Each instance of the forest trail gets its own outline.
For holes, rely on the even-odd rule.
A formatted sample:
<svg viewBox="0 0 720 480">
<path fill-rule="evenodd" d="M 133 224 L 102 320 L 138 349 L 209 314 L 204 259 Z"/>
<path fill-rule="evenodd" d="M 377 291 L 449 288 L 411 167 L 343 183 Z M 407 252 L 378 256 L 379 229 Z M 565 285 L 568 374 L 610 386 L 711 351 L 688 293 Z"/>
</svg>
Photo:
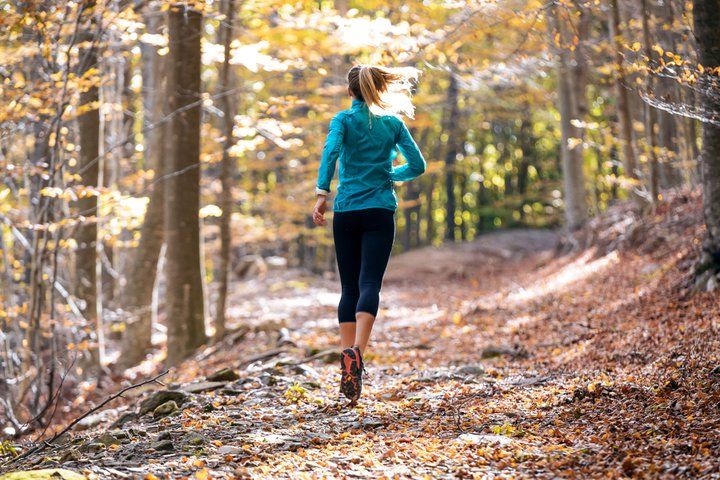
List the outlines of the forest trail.
<svg viewBox="0 0 720 480">
<path fill-rule="evenodd" d="M 642 229 L 665 232 L 660 240 L 619 250 L 595 248 L 563 256 L 556 254 L 558 235 L 545 231 L 497 232 L 472 243 L 419 250 L 394 257 L 383 288 L 382 307 L 367 359 L 369 377 L 359 406 L 349 410 L 338 397 L 335 305 L 338 297 L 336 281 L 294 270 L 270 270 L 265 276 L 234 285 L 229 314 L 240 327 L 218 346 L 207 348 L 170 375 L 169 394 L 140 391 L 122 407 L 100 415 L 71 442 L 28 459 L 23 467 L 61 467 L 103 478 L 447 478 L 594 476 L 699 476 L 719 473 L 718 448 L 720 373 L 718 307 L 711 294 L 682 300 L 671 288 L 683 274 L 683 261 L 693 251 L 689 239 L 702 233 L 697 224 L 666 214 Z M 153 411 L 158 404 L 172 398 L 176 402 Z"/>
</svg>

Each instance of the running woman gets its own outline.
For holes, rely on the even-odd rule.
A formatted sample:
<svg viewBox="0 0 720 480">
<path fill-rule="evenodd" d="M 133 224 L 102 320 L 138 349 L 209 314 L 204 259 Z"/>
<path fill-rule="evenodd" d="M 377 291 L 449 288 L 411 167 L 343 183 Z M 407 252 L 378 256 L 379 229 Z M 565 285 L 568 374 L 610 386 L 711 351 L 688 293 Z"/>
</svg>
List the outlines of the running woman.
<svg viewBox="0 0 720 480">
<path fill-rule="evenodd" d="M 378 66 L 359 65 L 351 68 L 348 74 L 348 93 L 352 100 L 351 108 L 340 112 L 331 120 L 318 174 L 313 221 L 318 226 L 326 225 L 325 215 L 331 182 L 339 159 L 339 181 L 334 202 L 333 235 L 342 291 L 338 309 L 341 349 L 341 392 L 354 404 L 360 397 L 362 388 L 363 360 L 378 310 L 381 285 L 394 240 L 395 230 L 394 215 L 398 204 L 393 183 L 412 180 L 425 172 L 426 162 L 399 114 L 413 118 L 414 110 L 410 97 L 410 91 L 418 73 L 416 69 L 391 69 Z M 393 161 L 397 154 L 397 148 L 407 162 L 394 168 Z"/>
</svg>

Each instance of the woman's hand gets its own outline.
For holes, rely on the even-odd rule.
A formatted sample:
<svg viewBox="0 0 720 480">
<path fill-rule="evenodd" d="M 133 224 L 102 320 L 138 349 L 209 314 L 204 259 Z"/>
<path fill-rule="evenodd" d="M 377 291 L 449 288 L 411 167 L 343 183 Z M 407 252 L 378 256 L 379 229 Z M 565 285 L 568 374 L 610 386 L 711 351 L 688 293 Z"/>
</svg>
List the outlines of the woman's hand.
<svg viewBox="0 0 720 480">
<path fill-rule="evenodd" d="M 314 207 L 313 214 L 313 220 L 314 224 L 318 226 L 322 226 L 326 225 L 325 214 L 327 207 L 327 197 L 324 195 L 318 195 L 316 203 Z"/>
</svg>

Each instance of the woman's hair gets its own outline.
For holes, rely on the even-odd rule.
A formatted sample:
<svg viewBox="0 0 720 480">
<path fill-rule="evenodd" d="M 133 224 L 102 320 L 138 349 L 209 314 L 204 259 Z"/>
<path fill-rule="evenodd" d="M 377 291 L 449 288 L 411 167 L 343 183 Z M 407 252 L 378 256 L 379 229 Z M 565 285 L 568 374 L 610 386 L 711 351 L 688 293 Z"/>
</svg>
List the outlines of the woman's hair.
<svg viewBox="0 0 720 480">
<path fill-rule="evenodd" d="M 391 68 L 367 65 L 357 65 L 352 67 L 348 73 L 348 82 L 350 90 L 356 98 L 363 101 L 370 107 L 375 107 L 384 113 L 403 114 L 411 118 L 414 116 L 414 106 L 411 100 L 411 91 L 419 75 L 419 70 L 411 67 L 401 68 Z"/>
</svg>

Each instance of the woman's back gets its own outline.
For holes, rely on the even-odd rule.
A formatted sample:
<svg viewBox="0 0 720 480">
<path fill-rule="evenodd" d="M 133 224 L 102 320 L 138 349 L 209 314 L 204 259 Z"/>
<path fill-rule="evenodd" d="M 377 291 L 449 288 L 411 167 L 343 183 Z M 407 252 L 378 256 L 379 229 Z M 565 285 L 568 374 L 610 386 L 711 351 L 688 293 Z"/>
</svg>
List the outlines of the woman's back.
<svg viewBox="0 0 720 480">
<path fill-rule="evenodd" d="M 409 180 L 424 172 L 425 162 L 418 148 L 401 119 L 392 115 L 376 115 L 370 112 L 366 103 L 357 99 L 353 99 L 351 108 L 340 112 L 331 120 L 318 178 L 318 190 L 329 191 L 336 161 L 339 160 L 339 182 L 334 206 L 334 210 L 339 212 L 372 208 L 386 208 L 394 211 L 398 206 L 392 182 Z M 402 152 L 408 163 L 398 168 L 393 168 L 392 162 L 396 156 L 396 146 Z"/>
</svg>

